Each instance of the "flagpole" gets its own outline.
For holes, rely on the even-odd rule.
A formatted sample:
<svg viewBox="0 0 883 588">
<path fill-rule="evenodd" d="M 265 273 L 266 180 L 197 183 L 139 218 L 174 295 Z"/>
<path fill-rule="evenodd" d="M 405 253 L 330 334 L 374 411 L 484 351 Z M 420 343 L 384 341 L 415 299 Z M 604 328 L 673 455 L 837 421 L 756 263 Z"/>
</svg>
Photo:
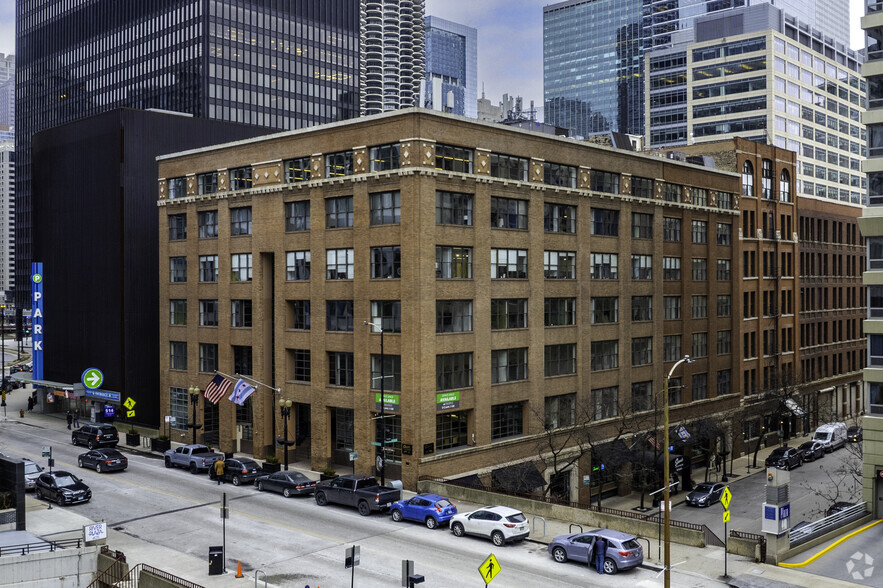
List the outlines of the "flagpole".
<svg viewBox="0 0 883 588">
<path fill-rule="evenodd" d="M 271 390 L 277 393 L 281 393 L 281 388 L 279 388 L 266 384 L 248 376 L 240 374 L 229 375 L 218 371 L 216 372 L 230 379 L 240 379 L 247 380 L 259 386 L 262 386 Z"/>
</svg>

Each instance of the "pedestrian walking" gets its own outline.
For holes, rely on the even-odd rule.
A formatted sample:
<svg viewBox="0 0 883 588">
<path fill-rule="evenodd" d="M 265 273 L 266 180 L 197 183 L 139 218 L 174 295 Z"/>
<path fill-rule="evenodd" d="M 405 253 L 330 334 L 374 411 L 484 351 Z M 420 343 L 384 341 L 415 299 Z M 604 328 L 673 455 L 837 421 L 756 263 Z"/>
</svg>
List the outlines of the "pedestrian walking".
<svg viewBox="0 0 883 588">
<path fill-rule="evenodd" d="M 603 537 L 598 537 L 594 546 L 594 560 L 597 573 L 604 575 L 604 562 L 606 557 L 607 543 Z"/>
<path fill-rule="evenodd" d="M 33 408 L 34 404 L 34 400 L 30 395 L 27 400 L 27 408 L 28 412 L 31 412 Z"/>
<path fill-rule="evenodd" d="M 76 409 L 73 413 L 73 426 L 79 429 L 80 425 L 78 412 Z"/>
<path fill-rule="evenodd" d="M 72 428 L 73 418 L 72 412 L 68 409 L 67 416 L 67 428 L 70 430 Z"/>
<path fill-rule="evenodd" d="M 225 464 L 224 464 L 223 458 L 215 462 L 213 467 L 218 486 L 222 483 L 222 478 L 224 471 Z"/>
</svg>

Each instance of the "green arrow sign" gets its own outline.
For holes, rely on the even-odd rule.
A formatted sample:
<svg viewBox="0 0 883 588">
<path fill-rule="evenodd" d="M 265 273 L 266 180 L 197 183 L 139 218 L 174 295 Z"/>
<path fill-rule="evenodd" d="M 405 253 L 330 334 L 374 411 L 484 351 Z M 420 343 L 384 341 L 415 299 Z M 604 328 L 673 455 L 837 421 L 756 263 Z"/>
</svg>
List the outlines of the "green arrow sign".
<svg viewBox="0 0 883 588">
<path fill-rule="evenodd" d="M 96 368 L 89 368 L 84 371 L 81 377 L 81 380 L 84 386 L 92 390 L 99 388 L 103 382 L 104 377 L 102 371 Z"/>
</svg>

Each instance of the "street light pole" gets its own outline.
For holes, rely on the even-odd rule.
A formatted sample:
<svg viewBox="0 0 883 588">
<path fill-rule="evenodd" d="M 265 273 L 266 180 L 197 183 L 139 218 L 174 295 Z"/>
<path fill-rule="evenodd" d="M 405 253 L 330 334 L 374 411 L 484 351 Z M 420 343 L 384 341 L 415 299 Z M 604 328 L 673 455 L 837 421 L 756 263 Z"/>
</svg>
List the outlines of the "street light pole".
<svg viewBox="0 0 883 588">
<path fill-rule="evenodd" d="M 385 380 L 384 375 L 384 331 L 382 327 L 365 320 L 364 325 L 369 325 L 374 328 L 379 330 L 380 334 L 380 381 L 381 431 L 381 461 L 382 467 L 380 468 L 381 482 L 381 486 L 385 486 L 385 474 L 386 458 L 385 447 L 386 439 L 385 416 L 385 389 L 384 384 Z"/>
<path fill-rule="evenodd" d="M 188 428 L 192 428 L 192 444 L 196 444 L 197 440 L 196 437 L 197 433 L 197 429 L 201 428 L 201 425 L 197 424 L 197 408 L 201 391 L 199 387 L 195 386 L 191 386 L 188 390 L 189 391 L 192 407 L 192 422 L 188 424 Z"/>
<path fill-rule="evenodd" d="M 669 413 L 669 382 L 676 368 L 683 363 L 693 363 L 688 354 L 681 358 L 672 367 L 664 381 L 663 397 L 664 409 L 664 479 L 663 483 L 664 535 L 665 550 L 664 555 L 664 588 L 670 588 L 670 484 Z"/>
<path fill-rule="evenodd" d="M 280 399 L 279 402 L 281 416 L 283 423 L 283 429 L 284 431 L 282 440 L 278 439 L 276 441 L 280 441 L 284 448 L 284 468 L 287 472 L 289 468 L 289 447 L 293 442 L 288 442 L 288 423 L 291 413 L 292 401 L 289 399 Z"/>
</svg>

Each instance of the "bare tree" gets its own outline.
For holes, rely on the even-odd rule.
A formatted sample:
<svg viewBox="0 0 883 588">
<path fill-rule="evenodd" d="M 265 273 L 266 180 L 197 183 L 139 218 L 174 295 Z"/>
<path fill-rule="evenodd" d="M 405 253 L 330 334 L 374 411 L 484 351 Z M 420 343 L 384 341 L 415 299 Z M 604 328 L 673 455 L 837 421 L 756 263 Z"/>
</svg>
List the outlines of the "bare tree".
<svg viewBox="0 0 883 588">
<path fill-rule="evenodd" d="M 825 516 L 829 508 L 840 502 L 855 503 L 861 495 L 863 481 L 862 476 L 863 452 L 862 442 L 853 443 L 848 442 L 844 447 L 831 456 L 834 460 L 832 467 L 831 459 L 825 460 L 829 463 L 819 464 L 819 468 L 824 474 L 826 479 L 820 482 L 817 480 L 812 483 L 802 482 L 800 486 L 823 501 L 822 507 L 810 513 Z"/>
</svg>

